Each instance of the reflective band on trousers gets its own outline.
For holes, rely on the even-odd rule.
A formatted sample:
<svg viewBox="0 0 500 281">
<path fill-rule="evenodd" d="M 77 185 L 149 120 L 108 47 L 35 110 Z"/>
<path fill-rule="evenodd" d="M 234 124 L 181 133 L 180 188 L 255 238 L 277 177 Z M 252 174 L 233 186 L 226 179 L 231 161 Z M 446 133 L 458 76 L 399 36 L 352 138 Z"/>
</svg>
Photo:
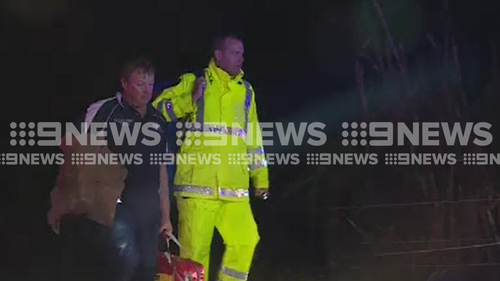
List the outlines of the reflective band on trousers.
<svg viewBox="0 0 500 281">
<path fill-rule="evenodd" d="M 220 134 L 231 135 L 243 138 L 247 137 L 244 129 L 236 129 L 229 127 L 222 126 L 216 125 L 203 125 L 203 131 L 200 127 L 200 129 L 192 128 L 189 130 L 194 131 L 200 131 L 208 133 L 213 133 Z"/>
<path fill-rule="evenodd" d="M 249 191 L 246 189 L 235 189 L 223 188 L 219 188 L 219 194 L 221 197 L 240 198 L 244 198 L 249 197 Z"/>
<path fill-rule="evenodd" d="M 210 187 L 204 187 L 184 185 L 179 186 L 175 186 L 174 189 L 175 192 L 188 193 L 195 194 L 199 195 L 214 196 L 214 188 Z M 218 187 L 218 193 L 220 197 L 240 198 L 244 198 L 249 197 L 249 191 L 246 189 L 234 189 Z"/>
<path fill-rule="evenodd" d="M 181 186 L 175 186 L 174 189 L 175 192 L 190 193 L 194 194 L 203 195 L 213 196 L 214 194 L 214 189 L 210 187 L 203 187 L 193 186 L 183 185 Z"/>
<path fill-rule="evenodd" d="M 247 280 L 248 278 L 248 273 L 236 271 L 236 270 L 228 268 L 229 267 L 222 267 L 221 271 L 222 273 L 223 274 L 236 279 L 243 280 Z"/>
</svg>

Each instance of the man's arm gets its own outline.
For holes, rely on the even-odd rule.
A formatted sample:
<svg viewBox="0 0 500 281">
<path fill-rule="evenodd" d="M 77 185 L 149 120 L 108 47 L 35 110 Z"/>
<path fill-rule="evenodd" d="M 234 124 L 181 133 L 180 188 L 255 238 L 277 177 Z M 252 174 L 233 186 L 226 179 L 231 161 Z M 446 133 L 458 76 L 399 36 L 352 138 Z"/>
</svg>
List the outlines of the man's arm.
<svg viewBox="0 0 500 281">
<path fill-rule="evenodd" d="M 164 231 L 172 233 L 173 229 L 170 218 L 170 204 L 169 191 L 168 176 L 167 169 L 166 165 L 160 165 L 160 184 L 159 188 L 160 204 L 161 212 L 162 216 L 160 229 L 160 233 Z"/>
<path fill-rule="evenodd" d="M 153 107 L 161 112 L 168 122 L 174 122 L 191 114 L 194 110 L 193 98 L 192 96 L 196 78 L 194 74 L 185 74 L 182 75 L 178 84 L 172 87 L 165 89 L 153 102 Z"/>
</svg>

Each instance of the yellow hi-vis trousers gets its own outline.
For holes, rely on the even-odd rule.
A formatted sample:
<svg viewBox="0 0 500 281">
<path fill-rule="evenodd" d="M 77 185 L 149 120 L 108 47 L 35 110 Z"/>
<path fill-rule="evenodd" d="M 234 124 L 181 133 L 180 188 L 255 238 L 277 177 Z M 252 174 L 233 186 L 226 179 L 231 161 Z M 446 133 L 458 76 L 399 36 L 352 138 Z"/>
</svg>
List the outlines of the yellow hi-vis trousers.
<svg viewBox="0 0 500 281">
<path fill-rule="evenodd" d="M 219 280 L 226 281 L 234 281 L 247 280 L 253 257 L 255 247 L 260 239 L 249 201 L 241 202 L 207 199 L 178 197 L 179 221 L 179 240 L 184 249 L 181 249 L 181 257 L 190 259 L 203 264 L 205 271 L 205 277 L 208 281 L 209 269 L 210 248 L 213 236 L 215 226 L 223 238 L 226 247 L 219 275 Z"/>
</svg>

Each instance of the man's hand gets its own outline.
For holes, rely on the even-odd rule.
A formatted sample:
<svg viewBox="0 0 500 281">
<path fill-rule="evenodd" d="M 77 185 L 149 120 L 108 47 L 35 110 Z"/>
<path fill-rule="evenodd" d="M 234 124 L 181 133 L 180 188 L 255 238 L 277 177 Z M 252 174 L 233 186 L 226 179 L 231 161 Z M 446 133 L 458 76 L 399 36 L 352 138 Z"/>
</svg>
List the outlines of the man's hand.
<svg viewBox="0 0 500 281">
<path fill-rule="evenodd" d="M 256 189 L 255 191 L 255 195 L 258 199 L 259 198 L 263 200 L 267 200 L 268 199 L 270 194 L 269 195 L 269 190 L 267 189 Z"/>
<path fill-rule="evenodd" d="M 206 80 L 204 77 L 200 77 L 196 79 L 195 84 L 193 91 L 192 96 L 193 103 L 196 103 L 203 95 L 206 89 Z"/>
<path fill-rule="evenodd" d="M 169 233 L 173 232 L 173 228 L 170 219 L 164 219 L 166 220 L 162 220 L 161 227 L 160 225 L 159 233 L 165 232 Z"/>
</svg>

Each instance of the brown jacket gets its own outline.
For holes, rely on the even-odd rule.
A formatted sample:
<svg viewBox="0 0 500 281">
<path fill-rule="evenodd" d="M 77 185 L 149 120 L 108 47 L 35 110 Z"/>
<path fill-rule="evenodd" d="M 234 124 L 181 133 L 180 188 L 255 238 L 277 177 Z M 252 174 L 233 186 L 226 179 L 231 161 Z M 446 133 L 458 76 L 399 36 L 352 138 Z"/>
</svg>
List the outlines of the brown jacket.
<svg viewBox="0 0 500 281">
<path fill-rule="evenodd" d="M 115 211 L 117 202 L 124 188 L 124 181 L 127 175 L 127 170 L 123 165 L 119 164 L 108 165 L 108 162 L 99 163 L 99 155 L 103 158 L 113 153 L 107 146 L 100 146 L 80 145 L 77 141 L 73 141 L 73 145 L 61 147 L 66 157 L 64 163 L 60 168 L 56 186 L 51 193 L 51 209 L 48 215 L 48 222 L 56 233 L 59 234 L 59 226 L 61 218 L 67 214 L 78 215 L 82 215 L 99 223 L 108 226 L 112 226 L 114 221 Z M 72 157 L 75 153 L 84 154 L 96 154 L 96 164 L 72 164 Z"/>
</svg>

